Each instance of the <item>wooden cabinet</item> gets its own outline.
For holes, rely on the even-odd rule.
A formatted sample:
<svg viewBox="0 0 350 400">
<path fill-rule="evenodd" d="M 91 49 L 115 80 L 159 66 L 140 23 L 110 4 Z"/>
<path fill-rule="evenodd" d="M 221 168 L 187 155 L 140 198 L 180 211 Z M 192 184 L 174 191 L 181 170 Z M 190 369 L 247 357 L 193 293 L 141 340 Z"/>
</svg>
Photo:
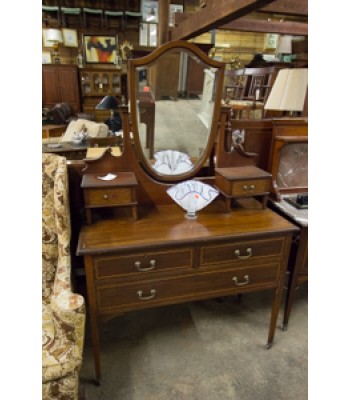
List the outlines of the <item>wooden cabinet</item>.
<svg viewBox="0 0 350 400">
<path fill-rule="evenodd" d="M 110 117 L 110 110 L 96 110 L 95 107 L 101 101 L 103 97 L 108 95 L 115 96 L 121 99 L 124 94 L 122 88 L 123 83 L 122 78 L 123 74 L 115 69 L 85 68 L 80 70 L 79 76 L 81 89 L 83 107 L 83 111 L 89 113 L 94 113 L 96 117 L 96 121 L 101 122 Z"/>
<path fill-rule="evenodd" d="M 79 88 L 78 69 L 75 65 L 61 64 L 54 64 L 50 65 L 42 65 L 42 95 L 43 107 L 51 108 L 56 104 L 62 102 L 69 102 L 74 112 L 77 113 L 81 111 L 81 106 Z"/>
<path fill-rule="evenodd" d="M 82 69 L 80 72 L 80 80 L 82 96 L 84 97 L 93 96 L 104 96 L 108 95 L 121 96 L 122 91 L 121 88 L 121 72 L 115 70 L 111 71 L 106 69 Z"/>
</svg>

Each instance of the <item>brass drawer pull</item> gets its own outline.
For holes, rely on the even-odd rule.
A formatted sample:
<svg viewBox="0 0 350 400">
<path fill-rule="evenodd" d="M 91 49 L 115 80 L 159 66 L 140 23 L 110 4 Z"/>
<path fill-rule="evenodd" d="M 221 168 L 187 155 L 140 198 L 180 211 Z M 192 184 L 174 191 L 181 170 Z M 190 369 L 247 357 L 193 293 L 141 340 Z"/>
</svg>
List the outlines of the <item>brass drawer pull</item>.
<svg viewBox="0 0 350 400">
<path fill-rule="evenodd" d="M 255 185 L 253 184 L 251 185 L 245 185 L 243 186 L 243 190 L 247 191 L 251 191 L 255 190 Z"/>
<path fill-rule="evenodd" d="M 107 200 L 108 199 L 108 195 L 106 194 L 104 194 L 103 197 L 103 199 Z"/>
<path fill-rule="evenodd" d="M 240 255 L 240 250 L 235 250 L 235 255 L 240 259 L 246 259 L 252 256 L 253 254 L 252 255 L 252 250 L 251 248 L 247 248 L 246 253 L 248 254 L 244 256 L 242 255 Z"/>
<path fill-rule="evenodd" d="M 149 296 L 143 296 L 143 292 L 142 290 L 138 290 L 137 293 L 140 300 L 149 300 L 154 298 L 156 294 L 156 290 L 154 289 L 152 289 Z"/>
<path fill-rule="evenodd" d="M 239 282 L 237 277 L 235 275 L 232 279 L 232 280 L 236 286 L 243 286 L 249 284 L 250 280 L 248 275 L 245 275 L 244 277 L 244 281 L 240 282 Z"/>
<path fill-rule="evenodd" d="M 149 271 L 155 268 L 156 262 L 155 260 L 150 260 L 149 264 L 151 265 L 148 267 L 141 267 L 141 263 L 140 261 L 136 261 L 135 264 L 135 268 L 136 266 L 137 270 L 144 272 L 145 271 Z"/>
</svg>

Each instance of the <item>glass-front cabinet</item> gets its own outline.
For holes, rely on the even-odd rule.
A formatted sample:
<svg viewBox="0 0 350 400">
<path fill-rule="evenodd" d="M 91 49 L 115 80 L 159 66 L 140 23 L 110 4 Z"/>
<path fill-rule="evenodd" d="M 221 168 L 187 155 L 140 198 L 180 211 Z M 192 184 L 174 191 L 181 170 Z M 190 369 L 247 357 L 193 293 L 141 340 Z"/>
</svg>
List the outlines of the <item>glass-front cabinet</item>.
<svg viewBox="0 0 350 400">
<path fill-rule="evenodd" d="M 92 69 L 84 69 L 80 71 L 80 80 L 81 84 L 82 96 L 98 96 L 113 95 L 117 96 L 121 95 L 121 73 L 116 71 L 112 71 Z"/>
</svg>

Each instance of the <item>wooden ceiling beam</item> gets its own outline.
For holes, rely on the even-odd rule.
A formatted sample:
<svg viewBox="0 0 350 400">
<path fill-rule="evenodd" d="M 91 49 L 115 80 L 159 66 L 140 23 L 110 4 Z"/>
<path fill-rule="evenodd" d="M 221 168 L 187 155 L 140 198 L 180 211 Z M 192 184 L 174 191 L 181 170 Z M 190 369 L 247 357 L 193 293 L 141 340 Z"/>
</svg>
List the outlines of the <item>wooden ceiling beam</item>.
<svg viewBox="0 0 350 400">
<path fill-rule="evenodd" d="M 308 16 L 308 0 L 277 0 L 273 3 L 265 6 L 256 11 L 262 12 L 291 15 L 300 16 Z"/>
<path fill-rule="evenodd" d="M 277 21 L 270 21 L 254 19 L 246 18 L 241 18 L 222 25 L 217 29 L 252 32 L 273 33 L 308 36 L 308 24 L 306 23 L 286 21 L 281 22 Z"/>
<path fill-rule="evenodd" d="M 170 39 L 172 40 L 189 39 L 216 28 L 231 21 L 242 17 L 249 13 L 266 6 L 278 0 L 212 0 L 207 3 L 206 7 L 202 8 L 184 20 L 177 26 L 170 31 Z"/>
</svg>

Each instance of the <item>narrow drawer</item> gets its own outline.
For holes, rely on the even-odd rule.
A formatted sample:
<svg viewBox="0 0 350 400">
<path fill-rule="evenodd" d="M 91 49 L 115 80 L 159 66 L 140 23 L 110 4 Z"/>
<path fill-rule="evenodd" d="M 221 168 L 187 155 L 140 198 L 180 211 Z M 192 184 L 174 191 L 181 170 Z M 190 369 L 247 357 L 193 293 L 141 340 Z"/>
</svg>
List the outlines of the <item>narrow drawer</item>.
<svg viewBox="0 0 350 400">
<path fill-rule="evenodd" d="M 97 296 L 99 307 L 101 311 L 113 308 L 119 308 L 122 310 L 128 310 L 144 308 L 152 306 L 176 302 L 189 301 L 202 298 L 208 298 L 223 295 L 228 295 L 246 291 L 262 286 L 264 288 L 277 286 L 279 263 L 271 263 L 263 266 L 220 271 L 212 273 L 205 273 L 170 279 L 140 281 L 140 282 L 122 285 L 115 285 L 108 287 L 103 287 L 99 286 L 97 289 Z"/>
<path fill-rule="evenodd" d="M 262 193 L 266 193 L 270 191 L 270 179 L 259 179 L 255 180 L 247 180 L 237 181 L 232 183 L 232 191 L 231 196 L 253 196 Z"/>
<path fill-rule="evenodd" d="M 102 279 L 132 274 L 145 274 L 154 271 L 158 271 L 174 269 L 188 269 L 192 267 L 193 251 L 190 247 L 185 249 L 169 250 L 159 252 L 145 253 L 135 253 L 119 256 L 111 256 L 107 257 L 101 256 L 96 256 L 94 260 L 95 270 L 95 279 Z"/>
<path fill-rule="evenodd" d="M 130 188 L 106 188 L 102 189 L 84 189 L 85 205 L 88 206 L 93 206 L 124 205 L 132 203 L 132 193 Z"/>
<path fill-rule="evenodd" d="M 223 245 L 211 246 L 202 247 L 200 251 L 200 265 L 204 266 L 207 265 L 231 262 L 247 262 L 247 264 L 266 257 L 277 256 L 281 256 L 283 252 L 284 238 L 276 238 L 272 239 L 266 239 L 231 243 Z"/>
</svg>

